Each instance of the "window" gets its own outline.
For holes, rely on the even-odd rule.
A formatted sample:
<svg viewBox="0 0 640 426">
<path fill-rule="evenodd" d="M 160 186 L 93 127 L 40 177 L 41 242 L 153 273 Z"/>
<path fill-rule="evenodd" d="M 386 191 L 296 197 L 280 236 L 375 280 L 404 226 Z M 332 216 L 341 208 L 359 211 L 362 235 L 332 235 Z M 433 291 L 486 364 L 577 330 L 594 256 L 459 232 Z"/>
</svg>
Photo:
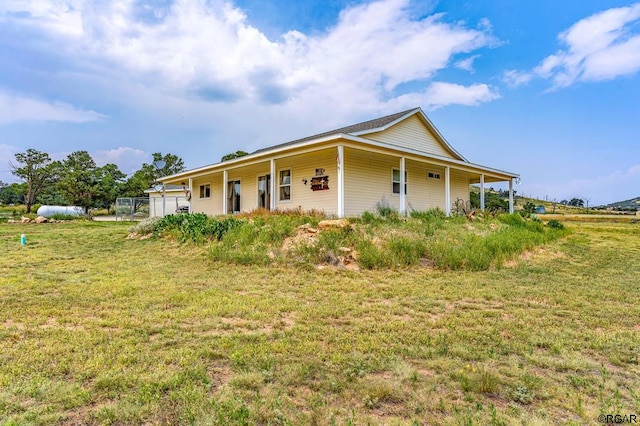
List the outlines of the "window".
<svg viewBox="0 0 640 426">
<path fill-rule="evenodd" d="M 400 194 L 400 170 L 398 169 L 393 169 L 392 172 L 392 186 L 393 194 Z M 404 183 L 405 181 L 404 189 L 404 193 L 406 196 L 407 192 L 407 172 L 405 169 L 404 178 Z"/>
<path fill-rule="evenodd" d="M 241 211 L 241 180 L 233 180 L 227 183 L 227 214 L 238 213 Z"/>
<path fill-rule="evenodd" d="M 204 184 L 199 186 L 199 198 L 209 198 L 211 197 L 211 193 L 210 184 Z"/>
<path fill-rule="evenodd" d="M 271 191 L 271 175 L 258 176 L 258 208 L 270 209 Z"/>
<path fill-rule="evenodd" d="M 281 170 L 279 173 L 279 201 L 286 201 L 291 199 L 291 170 L 290 169 L 286 170 Z"/>
<path fill-rule="evenodd" d="M 440 180 L 441 178 L 440 172 L 431 171 L 427 171 L 427 178 L 430 179 L 436 180 Z"/>
</svg>

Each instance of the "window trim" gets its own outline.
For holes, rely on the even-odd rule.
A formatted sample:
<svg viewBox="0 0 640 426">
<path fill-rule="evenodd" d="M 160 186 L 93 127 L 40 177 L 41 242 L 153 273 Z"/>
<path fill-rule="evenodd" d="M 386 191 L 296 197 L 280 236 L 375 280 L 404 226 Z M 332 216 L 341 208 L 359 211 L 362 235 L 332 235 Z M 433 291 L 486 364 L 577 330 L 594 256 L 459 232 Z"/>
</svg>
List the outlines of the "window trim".
<svg viewBox="0 0 640 426">
<path fill-rule="evenodd" d="M 394 184 L 397 183 L 399 187 L 400 185 L 400 180 L 396 181 L 394 179 L 394 172 L 397 171 L 399 176 L 400 176 L 400 169 L 398 168 L 393 167 L 392 170 L 391 174 L 392 174 L 391 178 L 392 184 L 392 195 L 396 196 L 400 196 L 401 195 L 400 191 L 396 192 L 395 192 L 394 188 Z M 404 187 L 405 192 L 404 195 L 407 195 L 408 183 L 408 171 L 409 170 L 405 169 L 405 189 Z"/>
<path fill-rule="evenodd" d="M 211 184 L 210 182 L 208 183 L 204 183 L 199 185 L 199 199 L 211 199 Z M 206 194 L 206 187 L 208 187 L 208 196 L 202 196 L 204 189 L 204 194 Z"/>
<path fill-rule="evenodd" d="M 292 172 L 292 168 L 284 168 L 278 170 L 278 203 L 288 203 L 292 202 L 293 197 L 292 184 L 293 179 Z M 289 184 L 281 184 L 281 173 L 286 171 L 290 172 L 289 173 Z M 289 188 L 289 199 L 281 199 L 281 188 L 286 187 L 287 185 Z"/>
</svg>

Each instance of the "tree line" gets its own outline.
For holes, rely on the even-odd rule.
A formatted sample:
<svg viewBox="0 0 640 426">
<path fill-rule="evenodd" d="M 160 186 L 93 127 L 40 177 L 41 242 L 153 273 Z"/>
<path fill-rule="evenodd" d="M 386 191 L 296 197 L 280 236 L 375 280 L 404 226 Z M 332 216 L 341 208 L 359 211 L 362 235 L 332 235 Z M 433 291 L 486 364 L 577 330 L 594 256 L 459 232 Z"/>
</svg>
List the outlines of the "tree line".
<svg viewBox="0 0 640 426">
<path fill-rule="evenodd" d="M 18 183 L 7 184 L 0 181 L 0 204 L 25 204 L 27 213 L 31 212 L 32 206 L 36 204 L 61 205 L 74 205 L 83 207 L 86 213 L 92 208 L 109 208 L 118 197 L 140 197 L 145 196 L 144 190 L 148 189 L 159 177 L 181 172 L 185 169 L 183 160 L 178 156 L 171 154 L 153 153 L 153 160 L 151 164 L 143 163 L 140 169 L 129 177 L 119 169 L 117 165 L 110 163 L 99 167 L 87 151 L 74 151 L 61 161 L 53 161 L 48 153 L 28 148 L 25 152 L 15 154 L 15 162 L 10 162 L 9 166 L 12 173 L 22 181 Z M 164 162 L 163 168 L 155 168 L 154 163 Z"/>
</svg>

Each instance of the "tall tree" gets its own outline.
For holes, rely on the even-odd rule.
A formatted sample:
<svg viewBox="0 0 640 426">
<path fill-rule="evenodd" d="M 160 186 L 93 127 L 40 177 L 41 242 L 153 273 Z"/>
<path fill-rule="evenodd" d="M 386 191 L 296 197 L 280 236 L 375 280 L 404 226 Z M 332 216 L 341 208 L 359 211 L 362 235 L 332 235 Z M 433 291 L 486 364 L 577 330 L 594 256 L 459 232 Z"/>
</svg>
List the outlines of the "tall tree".
<svg viewBox="0 0 640 426">
<path fill-rule="evenodd" d="M 109 163 L 97 169 L 97 181 L 96 206 L 100 207 L 107 208 L 113 203 L 121 192 L 123 188 L 126 176 L 127 175 L 118 169 L 117 165 Z"/>
<path fill-rule="evenodd" d="M 175 155 L 170 153 L 163 155 L 158 152 L 152 154 L 153 160 L 151 167 L 155 168 L 154 169 L 154 177 L 157 178 L 174 174 L 179 173 L 185 170 L 184 161 L 179 157 Z M 160 161 L 164 161 L 164 167 L 158 169 L 153 165 Z"/>
<path fill-rule="evenodd" d="M 23 153 L 15 153 L 16 160 L 19 165 L 9 164 L 13 174 L 25 181 L 27 187 L 25 196 L 26 212 L 30 213 L 37 196 L 42 190 L 53 182 L 56 172 L 56 168 L 52 166 L 52 161 L 48 154 L 34 149 L 28 149 Z"/>
<path fill-rule="evenodd" d="M 99 170 L 94 161 L 87 151 L 77 151 L 70 154 L 62 163 L 61 177 L 59 183 L 60 189 L 70 203 L 84 208 L 86 214 L 90 209 L 93 205 L 98 192 Z"/>
<path fill-rule="evenodd" d="M 568 205 L 578 207 L 584 207 L 584 200 L 579 198 L 573 197 L 568 203 Z"/>
<path fill-rule="evenodd" d="M 134 173 L 127 181 L 125 186 L 124 195 L 130 197 L 140 197 L 144 196 L 144 190 L 149 189 L 158 178 L 181 172 L 185 170 L 184 163 L 181 158 L 173 154 L 169 154 L 153 153 L 153 160 L 151 164 L 144 163 L 141 168 Z M 161 161 L 165 162 L 164 167 L 158 168 L 154 165 Z"/>
<path fill-rule="evenodd" d="M 0 188 L 0 204 L 19 204 L 24 203 L 24 201 L 26 190 L 26 183 L 13 183 Z"/>
<path fill-rule="evenodd" d="M 227 161 L 232 159 L 239 158 L 244 156 L 249 155 L 249 153 L 245 151 L 239 150 L 238 151 L 224 155 L 221 159 L 222 162 Z"/>
</svg>

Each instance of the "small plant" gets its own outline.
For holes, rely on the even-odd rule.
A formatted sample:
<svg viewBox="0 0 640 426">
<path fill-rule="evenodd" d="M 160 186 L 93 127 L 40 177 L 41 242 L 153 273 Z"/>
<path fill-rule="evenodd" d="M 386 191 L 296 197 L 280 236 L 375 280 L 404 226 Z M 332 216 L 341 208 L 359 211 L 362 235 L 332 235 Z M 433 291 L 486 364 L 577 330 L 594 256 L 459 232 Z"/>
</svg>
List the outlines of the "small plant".
<svg viewBox="0 0 640 426">
<path fill-rule="evenodd" d="M 376 203 L 376 210 L 379 216 L 393 221 L 399 219 L 399 214 L 397 210 L 390 206 L 387 200 L 383 196 L 382 200 Z"/>
<path fill-rule="evenodd" d="M 558 220 L 552 219 L 554 220 L 550 220 L 547 224 L 548 227 L 554 229 L 564 229 L 564 225 L 560 222 Z"/>
<path fill-rule="evenodd" d="M 498 382 L 496 376 L 488 371 L 486 367 L 477 367 L 467 364 L 464 368 L 459 370 L 457 377 L 464 391 L 471 391 L 482 394 L 492 394 L 496 392 L 498 388 Z"/>
<path fill-rule="evenodd" d="M 152 233 L 156 231 L 156 227 L 158 223 L 161 219 L 160 217 L 150 217 L 137 223 L 133 226 L 129 228 L 129 233 L 136 233 L 140 235 L 147 235 Z"/>
<path fill-rule="evenodd" d="M 536 205 L 530 201 L 528 201 L 524 204 L 523 208 L 523 212 L 527 213 L 530 215 L 536 212 Z"/>
<path fill-rule="evenodd" d="M 410 214 L 412 218 L 418 219 L 424 222 L 429 222 L 443 220 L 446 218 L 445 212 L 439 208 L 435 208 L 423 211 L 412 210 Z"/>
<path fill-rule="evenodd" d="M 363 213 L 361 217 L 363 223 L 366 224 L 371 224 L 375 222 L 376 220 L 376 216 L 372 213 L 368 211 L 367 211 Z"/>
</svg>

